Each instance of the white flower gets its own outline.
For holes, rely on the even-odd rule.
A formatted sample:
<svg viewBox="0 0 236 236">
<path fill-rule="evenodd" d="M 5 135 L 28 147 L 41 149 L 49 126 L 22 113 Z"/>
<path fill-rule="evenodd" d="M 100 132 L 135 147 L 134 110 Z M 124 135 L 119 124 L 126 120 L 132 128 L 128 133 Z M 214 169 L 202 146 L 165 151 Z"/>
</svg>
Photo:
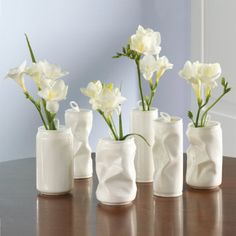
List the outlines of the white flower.
<svg viewBox="0 0 236 236">
<path fill-rule="evenodd" d="M 102 84 L 101 81 L 96 81 L 94 82 L 90 82 L 86 88 L 81 89 L 82 93 L 90 98 L 89 102 L 94 110 L 98 110 L 104 113 L 105 116 L 107 117 L 111 115 L 113 111 L 117 111 L 119 114 L 120 110 L 120 105 L 127 99 L 121 96 L 121 94 L 119 89 L 114 87 L 112 83 L 106 84 Z"/>
<path fill-rule="evenodd" d="M 184 66 L 183 68 L 179 73 L 179 75 L 190 83 L 191 83 L 193 89 L 196 95 L 200 100 L 201 97 L 201 82 L 199 74 L 199 68 L 203 65 L 197 61 L 193 63 L 192 63 L 189 61 L 187 61 Z"/>
<path fill-rule="evenodd" d="M 91 103 L 94 110 L 102 110 L 100 111 L 104 112 L 105 116 L 109 116 L 111 115 L 113 111 L 117 111 L 119 114 L 120 109 L 120 105 L 127 99 L 125 97 L 121 96 L 120 90 L 118 88 L 114 88 L 113 85 L 114 84 L 104 84 L 102 90 L 98 96 L 94 98 L 90 99 L 90 103 Z"/>
<path fill-rule="evenodd" d="M 156 64 L 157 62 L 158 72 L 158 78 L 159 78 L 164 74 L 166 70 L 171 69 L 173 68 L 173 64 L 171 64 L 166 56 L 161 56 L 163 57 L 158 58 Z"/>
<path fill-rule="evenodd" d="M 59 66 L 52 64 L 49 63 L 45 60 L 43 61 L 38 62 L 38 63 L 42 70 L 43 74 L 46 79 L 55 80 L 60 78 L 68 74 L 68 72 L 62 71 L 62 70 Z"/>
<path fill-rule="evenodd" d="M 66 86 L 63 80 L 55 80 L 53 84 L 49 83 L 51 84 L 44 83 L 42 87 L 42 90 L 38 92 L 38 95 L 44 99 L 45 99 L 47 103 L 47 107 L 46 107 L 48 111 L 54 114 L 57 113 L 57 112 L 59 108 L 59 101 L 66 99 L 67 92 L 68 90 L 68 86 Z M 47 81 L 46 79 L 45 81 Z"/>
<path fill-rule="evenodd" d="M 216 80 L 220 77 L 221 73 L 221 67 L 219 63 L 216 63 L 212 64 L 202 64 L 200 68 L 199 69 L 199 75 L 201 82 L 211 89 L 215 88 L 217 85 Z"/>
<path fill-rule="evenodd" d="M 132 35 L 130 39 L 130 46 L 131 50 L 133 50 L 139 53 L 147 55 L 157 55 L 160 53 L 161 49 L 160 45 L 161 41 L 161 37 L 159 32 L 156 32 L 149 28 L 145 29 L 141 26 L 139 25 L 137 31 L 136 29 L 136 34 Z"/>
<path fill-rule="evenodd" d="M 198 83 L 197 80 L 200 79 L 199 76 L 199 69 L 201 65 L 198 61 L 197 61 L 193 63 L 192 63 L 189 61 L 187 61 L 184 66 L 182 70 L 179 73 L 180 76 L 186 80 L 191 83 Z"/>
<path fill-rule="evenodd" d="M 101 81 L 93 81 L 95 82 L 90 82 L 87 87 L 88 88 L 82 88 L 80 89 L 81 91 L 84 95 L 89 97 L 92 98 L 96 97 L 102 90 L 103 85 L 102 85 Z"/>
<path fill-rule="evenodd" d="M 150 80 L 152 77 L 154 72 L 156 72 L 158 68 L 157 67 L 157 62 L 154 56 L 150 55 L 145 55 L 140 61 L 140 70 L 143 75 L 143 76 L 146 80 Z"/>
<path fill-rule="evenodd" d="M 41 89 L 41 82 L 43 74 L 42 68 L 40 64 L 41 63 L 32 63 L 32 65 L 28 66 L 26 72 L 34 81 L 39 89 L 40 87 Z"/>
<path fill-rule="evenodd" d="M 5 78 L 8 79 L 12 79 L 20 85 L 20 86 L 24 91 L 25 92 L 27 91 L 24 81 L 24 75 L 26 71 L 26 61 L 24 61 L 19 67 L 11 69 L 9 71 Z"/>
<path fill-rule="evenodd" d="M 184 66 L 184 68 L 178 74 L 192 84 L 194 91 L 198 97 L 199 98 L 201 97 L 202 89 L 205 88 L 205 94 L 208 95 L 211 91 L 211 90 L 217 86 L 216 80 L 220 77 L 221 73 L 221 67 L 219 63 L 210 64 L 204 63 L 200 63 L 197 61 L 193 63 L 189 61 L 187 61 Z"/>
</svg>

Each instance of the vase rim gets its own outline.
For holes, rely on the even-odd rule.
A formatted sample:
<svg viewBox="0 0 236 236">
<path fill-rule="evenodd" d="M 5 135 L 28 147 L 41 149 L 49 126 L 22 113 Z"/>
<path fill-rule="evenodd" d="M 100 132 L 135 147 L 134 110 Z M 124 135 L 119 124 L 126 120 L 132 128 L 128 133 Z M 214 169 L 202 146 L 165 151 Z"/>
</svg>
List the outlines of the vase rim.
<svg viewBox="0 0 236 236">
<path fill-rule="evenodd" d="M 180 117 L 176 116 L 170 116 L 171 120 L 170 121 L 166 121 L 165 123 L 165 119 L 162 117 L 158 118 L 153 121 L 156 123 L 160 123 L 164 125 L 166 124 L 167 125 L 174 125 L 180 123 L 184 122 L 182 121 L 184 120 Z"/>
<path fill-rule="evenodd" d="M 59 128 L 60 129 L 54 130 L 46 130 L 44 126 L 42 126 L 38 127 L 38 131 L 41 132 L 45 132 L 53 134 L 53 133 L 57 134 L 55 133 L 70 132 L 71 130 L 71 128 L 69 128 L 64 125 L 60 125 Z"/>
<path fill-rule="evenodd" d="M 221 126 L 221 123 L 217 121 L 211 120 L 213 121 L 209 121 L 207 125 L 208 126 L 200 127 L 194 127 L 194 126 L 192 122 L 188 124 L 188 128 L 197 130 L 201 130 L 210 129 L 216 127 Z"/>
<path fill-rule="evenodd" d="M 137 112 L 142 112 L 146 113 L 144 112 L 149 113 L 158 111 L 158 108 L 154 107 L 151 107 L 150 110 L 146 111 L 143 111 L 142 109 L 135 107 L 137 108 L 133 108 L 132 111 Z"/>
<path fill-rule="evenodd" d="M 131 142 L 134 142 L 134 137 L 130 136 L 132 137 L 128 137 L 127 139 L 123 140 L 115 140 L 109 137 L 101 138 L 100 141 L 107 142 L 112 144 L 116 144 L 114 145 L 119 144 L 123 144 Z"/>
<path fill-rule="evenodd" d="M 78 113 L 82 112 L 87 113 L 92 113 L 92 110 L 90 109 L 84 108 L 80 108 L 79 111 L 76 110 L 72 108 L 70 108 L 65 111 L 67 112 Z"/>
</svg>

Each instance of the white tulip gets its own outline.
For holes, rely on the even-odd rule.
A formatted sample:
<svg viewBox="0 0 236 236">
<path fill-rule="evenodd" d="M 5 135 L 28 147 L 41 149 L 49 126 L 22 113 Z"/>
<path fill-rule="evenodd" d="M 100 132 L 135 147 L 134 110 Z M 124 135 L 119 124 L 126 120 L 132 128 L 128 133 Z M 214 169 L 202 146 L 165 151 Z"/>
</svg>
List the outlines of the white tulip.
<svg viewBox="0 0 236 236">
<path fill-rule="evenodd" d="M 18 83 L 25 93 L 27 91 L 24 81 L 24 75 L 26 71 L 26 61 L 24 61 L 19 67 L 11 69 L 9 71 L 5 78 L 8 79 L 12 79 L 17 83 Z"/>
<path fill-rule="evenodd" d="M 45 60 L 46 61 L 42 61 L 38 62 L 38 63 L 42 70 L 43 74 L 46 79 L 55 80 L 60 78 L 68 74 L 68 72 L 62 71 L 62 70 L 59 66 L 52 64 L 51 64 Z"/>
<path fill-rule="evenodd" d="M 80 89 L 81 91 L 84 95 L 89 97 L 92 98 L 96 97 L 102 90 L 103 85 L 102 85 L 101 81 L 93 81 L 95 82 L 90 82 L 87 87 L 88 88 L 82 88 Z"/>
<path fill-rule="evenodd" d="M 145 55 L 140 61 L 140 70 L 143 75 L 143 76 L 146 80 L 150 80 L 152 77 L 154 72 L 156 72 L 158 68 L 157 66 L 157 62 L 154 56 L 150 55 Z"/>
<path fill-rule="evenodd" d="M 158 71 L 158 76 L 157 74 L 158 79 L 164 74 L 166 70 L 171 69 L 173 68 L 173 64 L 171 64 L 166 56 L 161 56 L 163 57 L 158 58 L 156 62 L 157 63 Z"/>
<path fill-rule="evenodd" d="M 159 32 L 156 32 L 149 28 L 145 29 L 141 26 L 139 25 L 137 30 L 136 33 L 137 34 L 132 35 L 130 39 L 130 46 L 131 50 L 133 50 L 139 53 L 146 55 L 157 55 L 160 53 L 161 49 L 160 45 L 161 41 L 161 37 Z"/>
<path fill-rule="evenodd" d="M 62 100 L 66 99 L 67 92 L 68 90 L 68 86 L 66 86 L 63 80 L 57 80 L 52 84 L 44 83 L 41 91 L 38 92 L 38 95 L 47 101 L 47 110 L 52 113 L 57 113 L 59 106 L 58 102 Z M 46 81 L 48 80 L 43 80 Z"/>
</svg>

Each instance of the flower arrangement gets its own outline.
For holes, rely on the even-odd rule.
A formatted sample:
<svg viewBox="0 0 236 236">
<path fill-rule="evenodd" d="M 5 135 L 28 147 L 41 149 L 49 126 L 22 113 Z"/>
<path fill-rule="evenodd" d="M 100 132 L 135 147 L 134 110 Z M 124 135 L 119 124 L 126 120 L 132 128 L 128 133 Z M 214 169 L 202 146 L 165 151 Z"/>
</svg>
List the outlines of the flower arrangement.
<svg viewBox="0 0 236 236">
<path fill-rule="evenodd" d="M 149 28 L 145 29 L 139 25 L 136 34 L 132 35 L 129 40 L 127 46 L 123 47 L 122 52 L 118 52 L 113 58 L 127 57 L 130 59 L 135 61 L 137 69 L 138 77 L 139 92 L 141 97 L 142 109 L 144 111 L 149 111 L 152 105 L 153 99 L 160 79 L 167 70 L 173 68 L 173 65 L 171 64 L 166 56 L 158 57 L 161 50 L 160 44 L 161 42 L 161 37 L 159 32 L 156 32 Z M 141 77 L 141 73 L 145 80 L 149 81 L 150 95 L 146 96 L 143 95 L 143 91 Z"/>
<path fill-rule="evenodd" d="M 59 109 L 59 101 L 66 99 L 68 88 L 65 84 L 60 78 L 68 74 L 68 72 L 63 71 L 59 66 L 52 64 L 46 61 L 36 61 L 35 57 L 28 38 L 26 34 L 25 35 L 32 61 L 32 65 L 28 65 L 25 60 L 20 66 L 16 68 L 10 69 L 6 77 L 8 79 L 12 79 L 22 88 L 25 95 L 28 100 L 31 101 L 39 113 L 41 119 L 46 130 L 57 130 L 57 125 L 55 119 L 57 113 Z M 34 82 L 37 88 L 37 93 L 39 97 L 37 100 L 31 95 L 27 88 L 25 84 L 25 76 L 30 77 Z"/>
<path fill-rule="evenodd" d="M 121 95 L 120 89 L 116 87 L 111 83 L 105 84 L 98 80 L 99 81 L 94 81 L 89 83 L 86 88 L 81 88 L 81 92 L 86 96 L 90 98 L 89 102 L 92 106 L 92 109 L 98 112 L 103 118 L 108 126 L 113 138 L 117 141 L 121 141 L 124 140 L 130 136 L 135 135 L 139 136 L 140 137 L 147 143 L 146 139 L 142 136 L 138 134 L 134 133 L 132 133 L 124 135 L 123 130 L 122 119 L 121 104 L 127 99 Z M 115 112 L 118 116 L 119 123 L 118 132 L 113 118 Z"/>
<path fill-rule="evenodd" d="M 221 84 L 223 88 L 221 95 L 217 98 L 209 106 L 208 104 L 210 100 L 212 94 L 212 90 L 217 87 L 217 80 L 221 75 L 221 67 L 219 63 L 209 64 L 196 62 L 192 63 L 189 61 L 187 61 L 182 69 L 179 73 L 179 75 L 191 84 L 195 94 L 197 98 L 198 109 L 195 121 L 192 111 L 188 111 L 188 116 L 192 121 L 193 125 L 197 128 L 198 127 L 206 127 L 208 119 L 208 114 L 209 110 L 213 108 L 231 89 L 228 85 L 228 81 L 227 83 L 224 77 L 221 80 Z"/>
</svg>

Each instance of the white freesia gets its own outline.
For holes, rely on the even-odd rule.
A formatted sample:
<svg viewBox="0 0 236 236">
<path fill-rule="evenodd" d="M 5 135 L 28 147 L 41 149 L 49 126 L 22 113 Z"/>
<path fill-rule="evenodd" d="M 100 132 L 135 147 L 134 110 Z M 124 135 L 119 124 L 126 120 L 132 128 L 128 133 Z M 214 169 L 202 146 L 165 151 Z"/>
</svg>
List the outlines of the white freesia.
<svg viewBox="0 0 236 236">
<path fill-rule="evenodd" d="M 189 61 L 187 61 L 184 65 L 183 69 L 179 72 L 179 75 L 186 80 L 191 83 L 197 83 L 196 79 L 197 80 L 200 79 L 199 74 L 199 69 L 201 65 L 202 64 L 197 61 L 193 63 L 192 63 Z"/>
<path fill-rule="evenodd" d="M 102 112 L 107 117 L 108 117 L 115 111 L 120 112 L 120 106 L 126 99 L 125 97 L 121 96 L 121 93 L 119 89 L 114 87 L 112 83 L 107 84 L 103 84 L 99 81 L 94 81 L 96 82 L 90 82 L 87 87 L 88 88 L 82 88 L 81 91 L 82 93 L 90 98 L 89 102 L 92 106 L 93 110 L 97 110 Z"/>
<path fill-rule="evenodd" d="M 52 113 L 54 114 L 57 113 L 57 112 L 59 108 L 59 101 L 66 99 L 67 92 L 68 90 L 68 86 L 66 86 L 63 80 L 57 80 L 53 82 L 55 83 L 48 85 L 50 84 L 43 84 L 42 90 L 38 92 L 38 95 L 44 99 L 46 100 L 47 110 Z M 45 81 L 47 81 L 46 79 Z"/>
<path fill-rule="evenodd" d="M 43 74 L 42 68 L 40 64 L 41 63 L 32 63 L 31 65 L 27 67 L 26 74 L 27 74 L 33 79 L 36 84 L 38 88 L 41 88 L 41 82 Z"/>
<path fill-rule="evenodd" d="M 193 89 L 197 97 L 200 98 L 201 96 L 201 82 L 199 72 L 199 68 L 200 68 L 202 64 L 197 61 L 193 63 L 192 63 L 189 61 L 187 61 L 184 65 L 183 69 L 179 72 L 179 74 L 182 78 L 186 80 L 190 83 L 191 83 Z"/>
<path fill-rule="evenodd" d="M 101 81 L 92 81 L 94 82 L 90 82 L 87 87 L 88 88 L 82 88 L 80 89 L 81 91 L 84 95 L 89 97 L 92 98 L 96 97 L 97 95 L 101 93 L 103 85 L 102 85 Z"/>
<path fill-rule="evenodd" d="M 159 58 L 156 61 L 156 62 L 158 69 L 158 73 L 157 77 L 160 78 L 166 71 L 167 70 L 171 69 L 173 68 L 173 64 L 171 64 L 166 56 L 163 56 Z"/>
<path fill-rule="evenodd" d="M 125 97 L 121 96 L 120 90 L 118 88 L 114 88 L 112 84 L 107 84 L 109 85 L 103 85 L 103 88 L 101 92 L 96 98 L 92 98 L 90 101 L 94 110 L 102 110 L 100 111 L 104 112 L 105 116 L 109 116 L 115 111 L 120 112 L 120 106 L 126 99 Z"/>
<path fill-rule="evenodd" d="M 206 63 L 200 63 L 197 61 L 193 63 L 189 61 L 187 61 L 184 66 L 182 70 L 179 73 L 180 76 L 185 79 L 192 84 L 192 86 L 197 96 L 200 97 L 201 95 L 201 91 L 202 85 L 206 91 L 205 93 L 208 94 L 211 90 L 217 86 L 216 80 L 221 76 L 221 67 L 219 63 L 208 64 Z"/>
<path fill-rule="evenodd" d="M 5 78 L 8 79 L 12 79 L 17 83 L 18 83 L 25 93 L 27 91 L 24 81 L 24 77 L 26 70 L 26 61 L 24 61 L 20 66 L 9 70 L 9 71 Z"/>
<path fill-rule="evenodd" d="M 156 32 L 149 28 L 145 29 L 141 26 L 139 25 L 137 31 L 136 29 L 136 34 L 132 35 L 130 39 L 130 46 L 131 50 L 133 50 L 139 53 L 147 55 L 157 55 L 160 53 L 161 49 L 160 45 L 161 41 L 161 37 L 159 32 Z"/>
<path fill-rule="evenodd" d="M 45 60 L 43 61 L 38 62 L 38 63 L 42 70 L 43 74 L 46 79 L 55 80 L 60 78 L 68 74 L 68 72 L 62 70 L 59 66 L 52 64 L 51 64 Z"/>
<path fill-rule="evenodd" d="M 146 80 L 150 80 L 152 77 L 155 71 L 156 72 L 158 68 L 157 66 L 157 63 L 156 58 L 152 55 L 145 55 L 140 61 L 140 70 L 143 76 Z"/>
<path fill-rule="evenodd" d="M 219 63 L 216 63 L 212 64 L 202 64 L 199 69 L 199 76 L 202 83 L 206 85 L 209 89 L 212 89 L 216 87 L 217 85 L 216 81 L 221 75 L 221 67 Z"/>
</svg>

